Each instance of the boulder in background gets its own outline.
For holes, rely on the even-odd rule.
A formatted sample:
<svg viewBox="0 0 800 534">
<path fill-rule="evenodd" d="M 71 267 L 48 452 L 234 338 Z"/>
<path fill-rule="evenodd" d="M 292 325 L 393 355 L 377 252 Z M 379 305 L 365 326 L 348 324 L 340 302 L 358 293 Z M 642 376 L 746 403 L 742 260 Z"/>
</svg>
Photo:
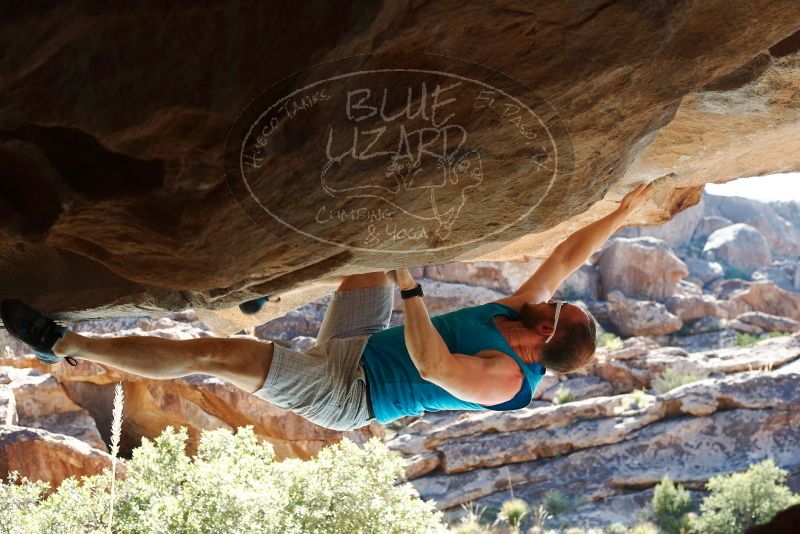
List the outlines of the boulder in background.
<svg viewBox="0 0 800 534">
<path fill-rule="evenodd" d="M 709 215 L 702 218 L 696 227 L 693 234 L 692 239 L 695 242 L 704 245 L 708 237 L 715 231 L 733 224 L 733 222 L 727 218 L 716 215 Z"/>
<path fill-rule="evenodd" d="M 627 298 L 620 291 L 615 291 L 608 295 L 609 304 L 609 320 L 622 335 L 629 336 L 655 336 L 672 333 L 681 329 L 683 323 L 680 318 L 670 313 L 664 305 L 656 302 L 631 299 Z"/>
<path fill-rule="evenodd" d="M 688 266 L 676 256 L 665 241 L 649 237 L 640 238 L 615 238 L 609 241 L 598 256 L 597 268 L 600 275 L 603 292 L 607 299 L 609 294 L 615 291 L 620 291 L 630 298 L 648 300 L 660 300 L 674 293 L 679 281 L 689 274 Z"/>
</svg>

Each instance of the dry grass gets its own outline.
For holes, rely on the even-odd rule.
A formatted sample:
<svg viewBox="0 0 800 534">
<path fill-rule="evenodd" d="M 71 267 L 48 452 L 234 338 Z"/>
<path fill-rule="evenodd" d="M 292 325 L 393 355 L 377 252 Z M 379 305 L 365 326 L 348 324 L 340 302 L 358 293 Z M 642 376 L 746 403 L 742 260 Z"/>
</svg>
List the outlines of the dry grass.
<svg viewBox="0 0 800 534">
<path fill-rule="evenodd" d="M 121 435 L 122 418 L 124 395 L 122 383 L 116 383 L 113 405 L 113 415 L 111 437 L 111 451 L 112 459 L 111 482 L 110 500 L 109 521 L 107 530 L 110 534 L 113 520 L 113 515 L 115 495 L 115 479 L 116 463 L 119 450 L 119 443 Z"/>
</svg>

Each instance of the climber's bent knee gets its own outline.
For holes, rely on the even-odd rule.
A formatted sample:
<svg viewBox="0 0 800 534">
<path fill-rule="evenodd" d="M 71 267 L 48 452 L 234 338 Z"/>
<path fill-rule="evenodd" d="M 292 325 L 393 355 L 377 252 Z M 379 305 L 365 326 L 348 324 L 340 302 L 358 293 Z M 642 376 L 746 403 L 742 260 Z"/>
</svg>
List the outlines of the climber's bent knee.
<svg viewBox="0 0 800 534">
<path fill-rule="evenodd" d="M 270 369 L 274 351 L 272 343 L 241 338 L 230 338 L 224 339 L 207 338 L 203 340 L 211 343 L 205 353 L 205 372 L 226 380 L 240 388 L 250 393 L 257 391 L 263 384 Z"/>
</svg>

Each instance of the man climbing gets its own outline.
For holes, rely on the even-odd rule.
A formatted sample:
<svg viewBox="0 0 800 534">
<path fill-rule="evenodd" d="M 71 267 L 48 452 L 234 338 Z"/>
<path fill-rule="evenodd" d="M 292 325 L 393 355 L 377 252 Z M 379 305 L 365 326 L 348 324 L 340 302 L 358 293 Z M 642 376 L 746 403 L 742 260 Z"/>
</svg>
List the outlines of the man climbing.
<svg viewBox="0 0 800 534">
<path fill-rule="evenodd" d="M 616 211 L 567 237 L 512 296 L 430 318 L 425 306 L 421 288 L 406 269 L 349 276 L 335 281 L 339 284 L 328 307 L 314 347 L 302 353 L 275 342 L 236 338 L 207 338 L 176 340 L 148 337 L 89 338 L 68 330 L 17 300 L 3 300 L 0 309 L 5 327 L 13 336 L 32 347 L 40 361 L 50 364 L 67 357 L 72 365 L 78 357 L 149 378 L 168 379 L 197 373 L 213 375 L 322 426 L 345 431 L 367 425 L 372 419 L 384 424 L 401 417 L 442 410 L 512 410 L 527 407 L 546 369 L 563 374 L 589 364 L 595 352 L 595 324 L 590 315 L 578 306 L 550 299 L 563 280 L 577 268 L 652 195 L 652 186 L 641 185 L 625 196 Z M 401 288 L 405 324 L 388 329 L 394 291 L 393 282 Z"/>
</svg>

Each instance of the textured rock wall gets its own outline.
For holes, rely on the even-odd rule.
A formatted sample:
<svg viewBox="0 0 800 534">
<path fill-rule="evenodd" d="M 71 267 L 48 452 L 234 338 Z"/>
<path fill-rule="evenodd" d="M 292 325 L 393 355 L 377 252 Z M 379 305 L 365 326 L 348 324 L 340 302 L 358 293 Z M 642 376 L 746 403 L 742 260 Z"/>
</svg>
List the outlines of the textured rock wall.
<svg viewBox="0 0 800 534">
<path fill-rule="evenodd" d="M 69 318 L 114 314 L 126 315 L 189 307 L 224 308 L 257 294 L 275 294 L 332 273 L 362 272 L 387 267 L 441 263 L 451 259 L 518 259 L 544 255 L 568 232 L 610 211 L 629 183 L 663 177 L 653 204 L 641 213 L 638 223 L 662 221 L 697 201 L 702 183 L 799 168 L 797 39 L 788 39 L 800 24 L 800 7 L 795 0 L 739 2 L 714 1 L 666 2 L 486 2 L 466 6 L 456 1 L 263 5 L 249 2 L 211 2 L 189 9 L 149 1 L 135 6 L 72 0 L 44 7 L 26 2 L 3 6 L 0 18 L 0 90 L 0 297 L 20 296 Z M 396 58 L 421 51 L 458 57 L 498 69 L 529 87 L 522 100 L 538 97 L 549 103 L 571 141 L 571 171 L 558 177 L 535 212 L 503 232 L 481 241 L 488 228 L 506 221 L 509 201 L 539 189 L 534 161 L 508 168 L 494 160 L 493 195 L 483 194 L 481 209 L 462 212 L 453 232 L 474 242 L 471 246 L 437 251 L 377 255 L 311 240 L 296 232 L 281 232 L 256 224 L 237 206 L 223 179 L 223 148 L 228 131 L 245 105 L 276 80 L 315 63 L 372 51 Z M 316 178 L 299 158 L 287 160 L 274 177 L 283 184 L 273 199 L 306 217 L 316 198 L 308 191 Z M 480 139 L 486 155 L 514 152 L 506 137 Z M 304 137 L 283 132 L 288 148 L 302 147 Z M 391 64 L 385 58 L 365 65 Z"/>
<path fill-rule="evenodd" d="M 501 414 L 473 413 L 428 414 L 406 427 L 388 442 L 390 447 L 407 456 L 407 475 L 423 497 L 435 499 L 439 507 L 457 513 L 459 505 L 470 502 L 497 506 L 510 497 L 509 484 L 513 485 L 513 494 L 531 503 L 541 502 L 549 493 L 560 492 L 578 504 L 551 519 L 550 526 L 607 526 L 615 522 L 634 524 L 641 511 L 649 506 L 652 488 L 666 475 L 694 490 L 702 491 L 709 477 L 741 470 L 768 457 L 794 474 L 800 473 L 800 457 L 797 453 L 800 423 L 797 408 L 800 379 L 795 362 L 800 358 L 800 340 L 797 336 L 765 341 L 752 348 L 697 354 L 684 363 L 715 369 L 714 377 L 681 386 L 659 395 L 640 393 L 592 397 L 563 404 L 535 403 L 525 409 Z M 666 359 L 662 349 L 645 349 L 634 360 L 653 362 Z M 771 357 L 776 371 L 748 371 L 743 365 L 748 358 L 767 368 Z M 680 364 L 686 355 L 667 356 L 667 367 L 690 369 Z M 608 358 L 631 358 L 630 347 L 611 352 Z M 656 374 L 662 367 L 652 365 L 641 372 Z"/>
</svg>

